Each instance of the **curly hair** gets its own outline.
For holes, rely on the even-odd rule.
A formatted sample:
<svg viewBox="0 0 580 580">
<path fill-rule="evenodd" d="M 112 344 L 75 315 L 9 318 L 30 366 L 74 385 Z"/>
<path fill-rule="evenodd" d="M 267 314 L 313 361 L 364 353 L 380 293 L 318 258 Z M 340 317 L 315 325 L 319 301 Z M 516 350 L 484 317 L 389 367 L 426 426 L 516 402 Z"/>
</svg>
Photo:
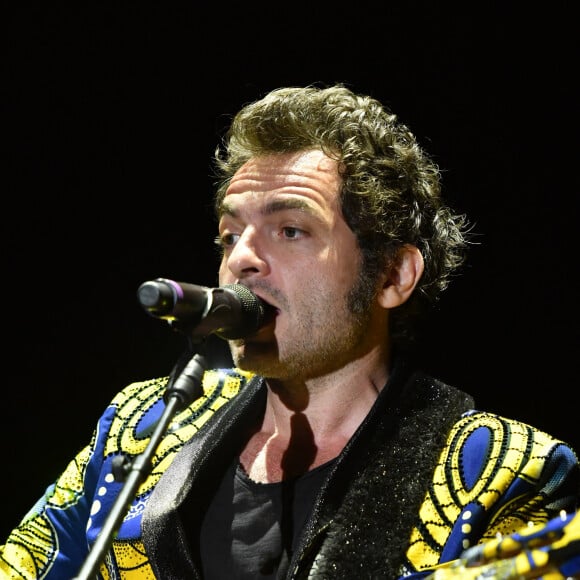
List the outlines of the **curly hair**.
<svg viewBox="0 0 580 580">
<path fill-rule="evenodd" d="M 423 255 L 425 270 L 411 299 L 393 311 L 391 333 L 393 337 L 408 335 L 410 319 L 421 311 L 421 303 L 437 301 L 454 273 L 465 261 L 468 244 L 468 223 L 465 215 L 455 214 L 442 200 L 439 168 L 421 147 L 412 133 L 390 109 L 370 96 L 356 94 L 341 84 L 326 87 L 308 86 L 275 89 L 261 99 L 246 105 L 235 115 L 214 156 L 216 187 L 215 210 L 219 208 L 230 180 L 236 171 L 252 157 L 312 149 L 319 149 L 338 161 L 342 182 L 341 205 L 344 218 L 356 236 L 363 258 L 363 274 L 373 284 L 381 269 L 391 261 L 396 260 L 398 249 L 405 244 L 415 245 Z"/>
</svg>

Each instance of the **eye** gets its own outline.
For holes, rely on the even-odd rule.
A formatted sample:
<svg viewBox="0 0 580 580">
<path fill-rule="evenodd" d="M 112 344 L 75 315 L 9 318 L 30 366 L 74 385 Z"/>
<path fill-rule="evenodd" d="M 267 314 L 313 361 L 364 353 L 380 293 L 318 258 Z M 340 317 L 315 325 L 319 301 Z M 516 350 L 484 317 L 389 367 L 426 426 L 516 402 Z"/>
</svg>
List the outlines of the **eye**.
<svg viewBox="0 0 580 580">
<path fill-rule="evenodd" d="M 223 249 L 226 249 L 231 247 L 236 243 L 239 238 L 239 234 L 229 233 L 225 233 L 216 237 L 214 241 L 217 246 Z"/>
<path fill-rule="evenodd" d="M 282 228 L 282 235 L 287 239 L 297 239 L 304 235 L 305 233 L 304 231 L 300 229 L 295 227 L 288 226 Z"/>
</svg>

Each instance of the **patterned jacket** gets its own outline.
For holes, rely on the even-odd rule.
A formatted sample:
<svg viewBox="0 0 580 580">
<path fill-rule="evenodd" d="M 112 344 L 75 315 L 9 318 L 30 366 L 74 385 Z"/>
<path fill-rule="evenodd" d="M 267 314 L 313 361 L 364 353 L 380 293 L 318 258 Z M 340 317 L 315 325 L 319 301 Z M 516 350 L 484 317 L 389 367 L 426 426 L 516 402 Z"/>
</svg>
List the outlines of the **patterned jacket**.
<svg viewBox="0 0 580 580">
<path fill-rule="evenodd" d="M 578 458 L 569 446 L 528 425 L 493 414 L 472 410 L 473 399 L 460 391 L 426 375 L 399 366 L 364 421 L 339 456 L 320 491 L 290 566 L 288 578 L 352 579 L 395 579 L 401 577 L 423 578 L 439 564 L 458 558 L 467 547 L 516 531 L 526 525 L 544 523 L 563 510 L 576 510 L 580 493 Z M 182 509 L 201 509 L 237 451 L 244 429 L 258 419 L 265 405 L 264 380 L 233 368 L 205 371 L 202 396 L 175 416 L 153 457 L 151 473 L 142 482 L 99 570 L 104 579 L 194 579 L 202 577 L 183 530 Z M 123 484 L 114 478 L 114 457 L 141 455 L 163 410 L 167 377 L 129 385 L 113 399 L 100 419 L 89 444 L 75 458 L 0 547 L 0 578 L 65 580 L 75 578 L 96 539 Z"/>
</svg>

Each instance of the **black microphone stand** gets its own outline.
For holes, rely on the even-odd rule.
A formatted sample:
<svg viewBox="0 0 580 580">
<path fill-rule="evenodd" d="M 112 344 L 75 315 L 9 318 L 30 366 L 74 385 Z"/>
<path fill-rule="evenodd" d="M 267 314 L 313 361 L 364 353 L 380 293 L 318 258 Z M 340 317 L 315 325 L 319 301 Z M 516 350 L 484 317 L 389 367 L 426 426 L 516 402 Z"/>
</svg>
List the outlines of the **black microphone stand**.
<svg viewBox="0 0 580 580">
<path fill-rule="evenodd" d="M 127 510 L 139 487 L 153 468 L 151 462 L 157 448 L 175 415 L 196 399 L 202 393 L 201 382 L 206 366 L 205 357 L 200 352 L 203 339 L 196 341 L 190 338 L 188 348 L 178 361 L 171 372 L 164 396 L 166 406 L 153 431 L 146 449 L 139 455 L 131 459 L 126 456 L 116 457 L 113 466 L 113 473 L 116 480 L 124 482 L 122 489 L 115 501 L 99 535 L 92 547 L 79 572 L 73 580 L 92 580 L 97 578 L 98 569 L 107 552 Z"/>
</svg>

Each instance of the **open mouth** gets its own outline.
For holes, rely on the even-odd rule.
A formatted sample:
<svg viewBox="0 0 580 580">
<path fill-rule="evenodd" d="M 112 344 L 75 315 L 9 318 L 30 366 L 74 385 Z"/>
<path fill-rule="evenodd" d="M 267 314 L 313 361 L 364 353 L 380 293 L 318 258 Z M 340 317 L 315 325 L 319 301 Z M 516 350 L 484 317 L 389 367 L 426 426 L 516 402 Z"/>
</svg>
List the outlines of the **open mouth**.
<svg viewBox="0 0 580 580">
<path fill-rule="evenodd" d="M 279 309 L 271 305 L 265 301 L 261 300 L 264 309 L 264 313 L 260 327 L 266 326 L 273 322 L 279 313 Z"/>
</svg>

